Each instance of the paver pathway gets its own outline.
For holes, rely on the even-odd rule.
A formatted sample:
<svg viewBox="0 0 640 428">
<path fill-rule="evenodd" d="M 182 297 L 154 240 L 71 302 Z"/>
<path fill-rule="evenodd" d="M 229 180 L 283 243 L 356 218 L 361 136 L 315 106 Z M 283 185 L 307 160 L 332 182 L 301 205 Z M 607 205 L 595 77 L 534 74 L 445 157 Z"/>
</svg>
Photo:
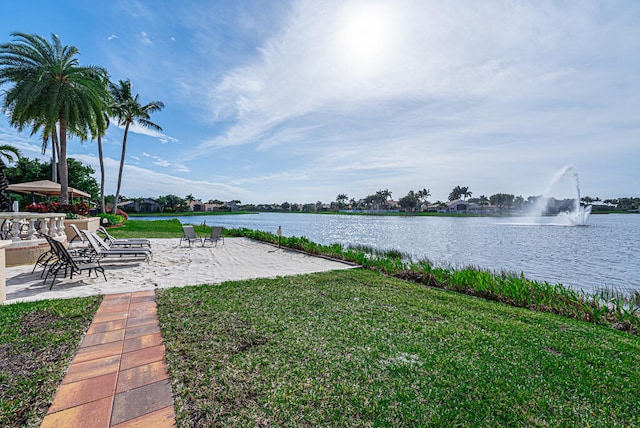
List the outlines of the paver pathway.
<svg viewBox="0 0 640 428">
<path fill-rule="evenodd" d="M 176 426 L 171 387 L 166 369 L 165 350 L 160 333 L 154 291 L 142 291 L 133 293 L 124 293 L 105 296 L 59 389 L 40 427 L 148 427 L 160 428 Z"/>
</svg>

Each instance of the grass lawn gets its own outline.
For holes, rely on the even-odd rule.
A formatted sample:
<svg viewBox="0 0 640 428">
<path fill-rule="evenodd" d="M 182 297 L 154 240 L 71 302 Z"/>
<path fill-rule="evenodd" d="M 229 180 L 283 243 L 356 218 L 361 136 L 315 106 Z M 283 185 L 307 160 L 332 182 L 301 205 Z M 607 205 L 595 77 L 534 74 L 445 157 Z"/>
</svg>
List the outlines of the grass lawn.
<svg viewBox="0 0 640 428">
<path fill-rule="evenodd" d="M 151 220 L 149 221 L 137 220 L 126 221 L 122 226 L 109 228 L 109 233 L 118 238 L 178 238 L 183 236 L 182 225 L 178 219 Z M 195 230 L 200 237 L 210 233 L 211 226 L 194 225 Z"/>
<path fill-rule="evenodd" d="M 12 427 L 39 426 L 51 403 L 55 393 L 66 372 L 68 366 L 101 301 L 101 296 L 64 300 L 53 300 L 5 305 L 0 305 L 0 427 Z"/>
<path fill-rule="evenodd" d="M 158 310 L 176 402 L 179 426 L 339 426 L 640 426 L 640 338 L 627 333 L 551 314 L 537 312 L 437 289 L 433 289 L 361 269 L 292 277 L 233 282 L 220 285 L 158 290 Z"/>
</svg>

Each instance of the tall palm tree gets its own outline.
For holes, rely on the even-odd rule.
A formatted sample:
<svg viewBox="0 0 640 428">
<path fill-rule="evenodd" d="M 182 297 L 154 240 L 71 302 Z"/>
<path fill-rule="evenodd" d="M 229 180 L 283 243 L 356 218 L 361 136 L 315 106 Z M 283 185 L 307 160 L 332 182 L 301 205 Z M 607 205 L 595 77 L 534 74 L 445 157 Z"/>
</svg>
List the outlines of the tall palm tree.
<svg viewBox="0 0 640 428">
<path fill-rule="evenodd" d="M 95 66 L 80 66 L 77 57 L 79 50 L 74 46 L 63 46 L 58 36 L 52 33 L 51 43 L 41 36 L 16 32 L 11 34 L 14 38 L 13 42 L 0 45 L 0 85 L 7 83 L 14 85 L 5 92 L 3 107 L 9 113 L 11 125 L 21 131 L 26 127 L 32 127 L 32 135 L 42 129 L 45 134 L 51 132 L 57 123 L 59 150 L 59 172 L 61 187 L 61 202 L 66 205 L 68 198 L 67 136 L 77 136 L 84 140 L 98 127 L 102 126 L 105 119 L 104 112 L 107 107 L 108 91 L 104 84 L 107 74 L 105 69 Z"/>
<path fill-rule="evenodd" d="M 113 213 L 115 214 L 120 193 L 123 170 L 125 158 L 128 132 L 131 124 L 136 123 L 141 126 L 161 131 L 161 127 L 150 120 L 150 114 L 161 110 L 165 105 L 159 101 L 154 101 L 145 105 L 141 105 L 139 99 L 139 94 L 133 96 L 131 90 L 131 82 L 128 80 L 120 80 L 118 84 L 110 83 L 109 85 L 113 99 L 113 103 L 111 106 L 112 115 L 116 118 L 119 126 L 124 126 L 124 133 L 122 147 L 122 151 L 115 197 L 113 209 Z"/>
<path fill-rule="evenodd" d="M 0 145 L 0 211 L 7 211 L 11 210 L 11 201 L 5 192 L 7 192 L 9 183 L 4 173 L 6 168 L 5 159 L 9 162 L 13 162 L 14 158 L 13 155 L 17 159 L 21 157 L 20 151 L 15 147 L 8 145 Z"/>
<path fill-rule="evenodd" d="M 336 201 L 338 205 L 338 210 L 340 210 L 343 205 L 348 201 L 348 197 L 346 194 L 340 193 L 342 194 L 338 194 L 336 198 Z"/>
<path fill-rule="evenodd" d="M 423 189 L 416 192 L 415 194 L 419 201 L 425 203 L 427 202 L 427 199 L 430 195 L 431 197 L 430 191 L 429 189 L 423 188 Z"/>
</svg>

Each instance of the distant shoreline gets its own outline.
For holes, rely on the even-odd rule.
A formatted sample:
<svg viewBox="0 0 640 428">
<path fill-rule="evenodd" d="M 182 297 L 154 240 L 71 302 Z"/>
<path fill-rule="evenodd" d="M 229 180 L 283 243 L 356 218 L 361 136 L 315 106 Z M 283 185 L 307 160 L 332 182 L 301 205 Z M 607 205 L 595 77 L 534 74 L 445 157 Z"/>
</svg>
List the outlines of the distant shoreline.
<svg viewBox="0 0 640 428">
<path fill-rule="evenodd" d="M 176 212 L 132 213 L 128 213 L 129 217 L 135 218 L 138 217 L 177 217 L 200 216 L 235 215 L 240 215 L 266 213 L 293 214 L 341 215 L 360 216 L 380 216 L 403 217 L 492 217 L 498 218 L 513 217 L 528 217 L 527 213 L 496 213 L 492 214 L 480 213 L 454 213 L 432 212 L 416 212 L 412 213 L 400 212 L 360 212 L 356 211 L 350 212 L 323 211 L 309 212 L 293 212 L 281 210 L 273 210 L 269 211 L 245 211 L 223 212 L 199 211 Z M 638 212 L 620 211 L 608 210 L 610 211 L 594 211 L 590 214 L 638 214 Z M 552 217 L 557 214 L 552 214 L 547 217 Z"/>
</svg>

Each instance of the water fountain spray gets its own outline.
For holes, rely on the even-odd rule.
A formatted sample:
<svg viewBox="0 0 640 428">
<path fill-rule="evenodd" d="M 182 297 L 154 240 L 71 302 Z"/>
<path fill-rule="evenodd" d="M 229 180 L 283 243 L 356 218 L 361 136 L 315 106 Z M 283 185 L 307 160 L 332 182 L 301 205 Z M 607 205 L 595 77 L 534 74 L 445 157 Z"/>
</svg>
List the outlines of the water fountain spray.
<svg viewBox="0 0 640 428">
<path fill-rule="evenodd" d="M 556 219 L 559 224 L 571 226 L 586 226 L 588 217 L 591 213 L 592 205 L 582 206 L 580 202 L 581 198 L 580 182 L 577 170 L 574 165 L 567 165 L 554 176 L 542 197 L 535 210 L 535 215 L 540 216 L 547 208 L 549 200 L 545 196 L 549 194 L 554 187 L 563 179 L 568 176 L 572 178 L 575 186 L 576 194 L 573 209 L 557 214 Z"/>
</svg>

